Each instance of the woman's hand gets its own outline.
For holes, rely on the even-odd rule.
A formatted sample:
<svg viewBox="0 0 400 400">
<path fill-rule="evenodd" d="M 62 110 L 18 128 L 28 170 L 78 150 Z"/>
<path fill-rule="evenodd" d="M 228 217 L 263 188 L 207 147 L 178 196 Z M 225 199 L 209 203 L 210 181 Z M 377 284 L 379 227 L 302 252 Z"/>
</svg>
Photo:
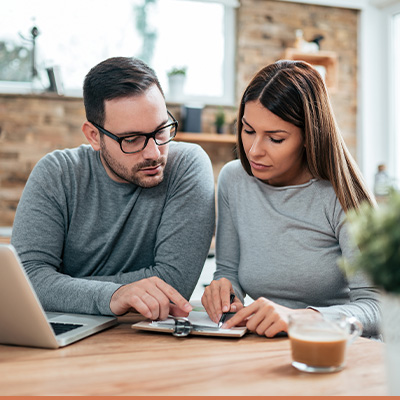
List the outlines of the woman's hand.
<svg viewBox="0 0 400 400">
<path fill-rule="evenodd" d="M 247 328 L 251 331 L 255 332 L 259 335 L 264 335 L 271 338 L 280 332 L 288 332 L 288 315 L 300 310 L 291 309 L 277 304 L 265 298 L 261 297 L 245 308 L 244 308 L 226 322 L 222 327 L 227 329 L 245 322 Z M 315 311 L 309 308 L 310 313 Z"/>
<path fill-rule="evenodd" d="M 230 304 L 230 294 L 234 293 L 232 285 L 230 281 L 226 278 L 222 278 L 218 280 L 213 280 L 210 285 L 206 287 L 203 295 L 201 300 L 203 305 L 211 320 L 218 323 L 223 313 L 228 311 L 235 312 L 243 308 L 243 304 L 236 296 L 232 304 Z"/>
</svg>

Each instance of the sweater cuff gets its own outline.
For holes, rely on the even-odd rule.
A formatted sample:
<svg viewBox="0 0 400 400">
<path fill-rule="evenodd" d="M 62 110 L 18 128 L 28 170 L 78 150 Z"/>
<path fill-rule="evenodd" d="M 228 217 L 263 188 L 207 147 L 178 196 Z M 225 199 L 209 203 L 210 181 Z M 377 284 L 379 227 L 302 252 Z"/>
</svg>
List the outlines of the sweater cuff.
<svg viewBox="0 0 400 400">
<path fill-rule="evenodd" d="M 96 303 L 97 305 L 98 310 L 101 315 L 105 315 L 116 316 L 111 310 L 110 307 L 110 303 L 112 295 L 123 285 L 112 283 L 110 282 L 105 285 L 105 287 L 98 291 L 98 295 Z"/>
</svg>

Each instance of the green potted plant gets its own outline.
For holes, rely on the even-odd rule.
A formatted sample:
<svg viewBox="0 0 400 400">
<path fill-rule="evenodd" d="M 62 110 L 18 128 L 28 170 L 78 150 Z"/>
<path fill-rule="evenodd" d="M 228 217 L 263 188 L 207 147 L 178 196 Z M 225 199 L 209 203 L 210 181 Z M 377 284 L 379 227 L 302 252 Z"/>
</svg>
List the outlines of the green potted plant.
<svg viewBox="0 0 400 400">
<path fill-rule="evenodd" d="M 181 67 L 172 67 L 167 73 L 167 77 L 179 75 L 182 76 L 186 76 L 187 68 L 188 67 L 183 66 Z"/>
<path fill-rule="evenodd" d="M 400 395 L 400 382 L 398 375 L 400 368 L 400 193 L 392 189 L 387 198 L 386 202 L 375 208 L 367 204 L 362 204 L 359 210 L 353 210 L 347 213 L 350 235 L 360 250 L 353 260 L 342 260 L 342 265 L 350 274 L 361 270 L 368 275 L 374 284 L 382 289 L 382 321 L 381 328 L 386 347 L 386 360 L 390 395 Z"/>
<path fill-rule="evenodd" d="M 179 67 L 173 66 L 167 73 L 169 89 L 169 96 L 171 100 L 176 101 L 180 101 L 182 96 L 186 77 L 187 67 L 183 66 Z"/>
<path fill-rule="evenodd" d="M 217 133 L 219 134 L 223 133 L 223 129 L 225 122 L 225 113 L 223 107 L 219 107 L 217 112 L 215 116 L 215 124 Z"/>
</svg>

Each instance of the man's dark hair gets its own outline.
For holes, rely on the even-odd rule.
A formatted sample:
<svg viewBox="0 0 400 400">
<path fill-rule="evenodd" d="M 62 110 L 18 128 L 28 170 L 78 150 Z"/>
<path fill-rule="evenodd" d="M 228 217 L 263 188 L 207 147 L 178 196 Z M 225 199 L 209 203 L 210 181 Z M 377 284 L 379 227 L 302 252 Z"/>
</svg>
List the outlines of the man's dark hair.
<svg viewBox="0 0 400 400">
<path fill-rule="evenodd" d="M 164 97 L 160 83 L 154 71 L 149 66 L 139 59 L 127 57 L 114 57 L 106 60 L 93 67 L 86 76 L 83 85 L 83 97 L 87 120 L 94 122 L 103 127 L 105 120 L 105 110 L 104 101 L 109 100 L 140 95 L 147 91 L 152 85 L 156 85 Z"/>
</svg>

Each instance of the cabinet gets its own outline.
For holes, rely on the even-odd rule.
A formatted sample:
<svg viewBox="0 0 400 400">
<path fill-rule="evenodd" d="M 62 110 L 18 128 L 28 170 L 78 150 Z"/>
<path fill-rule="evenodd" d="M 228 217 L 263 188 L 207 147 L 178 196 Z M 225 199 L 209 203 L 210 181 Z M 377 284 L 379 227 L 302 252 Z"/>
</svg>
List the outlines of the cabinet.
<svg viewBox="0 0 400 400">
<path fill-rule="evenodd" d="M 325 82 L 327 87 L 330 92 L 336 91 L 338 87 L 338 61 L 337 54 L 332 51 L 319 51 L 314 53 L 308 52 L 304 52 L 299 49 L 293 48 L 287 48 L 283 55 L 283 59 L 294 60 L 299 60 L 307 62 L 315 66 L 324 66 L 326 73 L 325 78 Z"/>
</svg>

